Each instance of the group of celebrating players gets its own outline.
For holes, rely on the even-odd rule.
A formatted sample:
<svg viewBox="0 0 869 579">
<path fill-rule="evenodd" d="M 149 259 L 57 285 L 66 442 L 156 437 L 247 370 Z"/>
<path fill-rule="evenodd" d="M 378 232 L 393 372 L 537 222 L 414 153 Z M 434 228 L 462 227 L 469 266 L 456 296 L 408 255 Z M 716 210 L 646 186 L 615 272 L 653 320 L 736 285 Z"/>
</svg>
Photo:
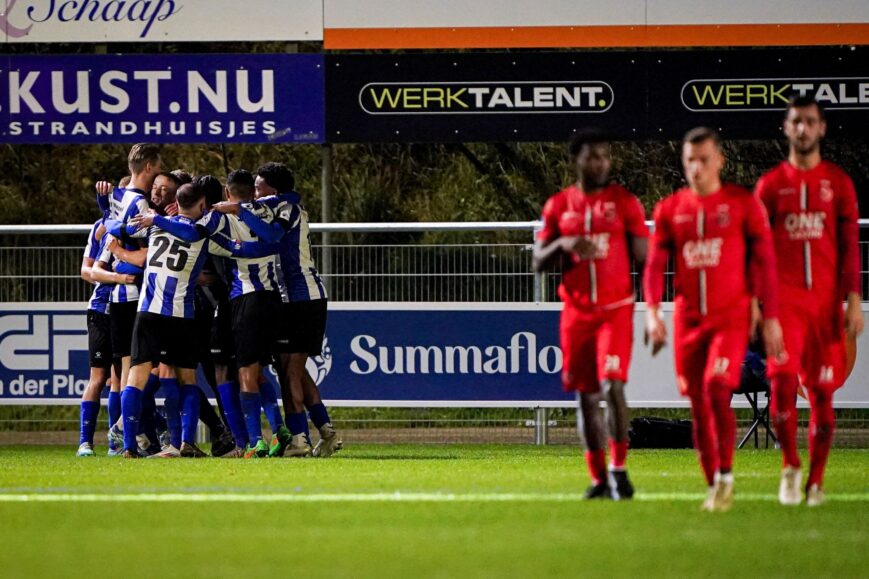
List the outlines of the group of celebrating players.
<svg viewBox="0 0 869 579">
<path fill-rule="evenodd" d="M 306 370 L 307 359 L 321 355 L 327 315 L 327 296 L 311 255 L 307 213 L 294 189 L 294 175 L 284 163 L 266 163 L 254 174 L 242 169 L 229 173 L 225 185 L 210 174 L 193 178 L 183 171 L 163 172 L 160 150 L 154 145 L 136 144 L 128 155 L 129 174 L 115 189 L 109 182 L 97 182 L 97 202 L 104 215 L 93 225 L 82 263 L 82 277 L 95 284 L 87 314 L 91 374 L 82 399 L 78 456 L 92 456 L 102 388 L 109 383 L 109 454 L 126 457 L 207 457 L 195 442 L 200 418 L 211 431 L 212 455 L 225 458 L 328 457 L 343 447 L 316 385 Z M 216 395 L 219 415 L 196 382 L 198 367 Z M 270 364 L 275 371 L 284 409 L 282 417 L 276 390 L 265 372 Z M 263 437 L 260 413 L 265 412 L 273 436 L 269 444 Z M 308 417 L 320 433 L 318 442 L 311 445 Z M 162 413 L 155 407 L 158 391 L 165 401 Z"/>
<path fill-rule="evenodd" d="M 730 398 L 740 382 L 741 366 L 752 336 L 765 351 L 771 391 L 771 414 L 783 455 L 779 501 L 787 505 L 801 504 L 802 469 L 797 448 L 797 399 L 800 383 L 805 388 L 810 405 L 808 474 L 805 489 L 806 504 L 813 507 L 823 503 L 823 477 L 834 429 L 833 392 L 845 382 L 845 338 L 853 339 L 863 331 L 859 269 L 857 199 L 852 181 L 842 169 L 820 157 L 820 142 L 826 131 L 824 112 L 813 98 L 799 95 L 790 100 L 782 128 L 789 142 L 789 157 L 758 180 L 754 194 L 738 186 L 720 181 L 725 161 L 718 132 L 701 126 L 685 134 L 681 155 L 687 185 L 658 203 L 654 211 L 654 231 L 650 243 L 642 206 L 634 195 L 609 180 L 611 161 L 608 139 L 602 133 L 580 133 L 570 145 L 579 180 L 546 201 L 533 264 L 538 271 L 562 263 L 563 276 L 559 294 L 564 303 L 560 326 L 563 389 L 577 392 L 579 429 L 586 447 L 585 457 L 592 481 L 585 498 L 630 499 L 635 492 L 625 469 L 628 440 L 629 414 L 624 394 L 632 343 L 634 290 L 631 278 L 631 257 L 642 272 L 646 306 L 646 340 L 656 355 L 668 339 L 661 311 L 668 261 L 675 261 L 673 331 L 676 377 L 680 393 L 691 401 L 693 439 L 708 489 L 702 508 L 708 511 L 727 511 L 734 498 L 733 461 L 736 425 Z M 605 448 L 609 438 L 610 464 L 607 469 Z"/>
</svg>

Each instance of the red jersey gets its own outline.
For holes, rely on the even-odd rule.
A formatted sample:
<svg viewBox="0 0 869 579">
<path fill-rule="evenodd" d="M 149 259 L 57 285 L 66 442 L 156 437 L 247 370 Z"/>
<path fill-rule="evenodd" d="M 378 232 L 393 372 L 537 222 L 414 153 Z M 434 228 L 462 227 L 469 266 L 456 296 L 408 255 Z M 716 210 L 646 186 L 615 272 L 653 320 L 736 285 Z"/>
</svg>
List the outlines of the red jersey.
<svg viewBox="0 0 869 579">
<path fill-rule="evenodd" d="M 647 302 L 655 306 L 662 300 L 664 275 L 670 255 L 675 255 L 675 287 L 677 308 L 688 314 L 719 317 L 735 315 L 748 305 L 753 289 L 764 302 L 767 317 L 777 317 L 777 308 L 773 253 L 768 219 L 762 205 L 749 191 L 731 184 L 725 184 L 717 191 L 704 197 L 685 187 L 658 203 L 655 209 L 655 230 L 644 281 L 644 289 Z M 748 278 L 762 275 L 761 279 Z"/>
<path fill-rule="evenodd" d="M 574 184 L 551 197 L 545 204 L 542 215 L 543 227 L 536 237 L 546 245 L 559 237 L 580 236 L 592 241 L 598 250 L 592 259 L 582 259 L 574 253 L 567 254 L 559 295 L 562 300 L 579 307 L 594 308 L 610 308 L 633 303 L 634 291 L 631 276 L 628 237 L 648 237 L 644 208 L 633 194 L 617 184 L 611 184 L 593 194 L 586 194 Z"/>
<path fill-rule="evenodd" d="M 810 170 L 801 170 L 785 161 L 764 175 L 757 183 L 756 192 L 766 207 L 772 227 L 779 279 L 783 300 L 801 302 L 807 298 L 816 298 L 823 303 L 842 301 L 848 292 L 860 293 L 858 234 L 859 214 L 855 189 L 849 176 L 835 164 L 823 161 Z"/>
</svg>

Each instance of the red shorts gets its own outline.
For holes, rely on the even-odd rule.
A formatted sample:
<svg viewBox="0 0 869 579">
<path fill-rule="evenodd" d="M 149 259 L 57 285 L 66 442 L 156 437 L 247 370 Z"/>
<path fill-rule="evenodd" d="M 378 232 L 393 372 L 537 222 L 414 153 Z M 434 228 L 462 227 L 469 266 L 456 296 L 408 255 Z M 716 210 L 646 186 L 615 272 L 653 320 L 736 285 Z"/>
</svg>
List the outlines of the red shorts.
<svg viewBox="0 0 869 579">
<path fill-rule="evenodd" d="M 600 383 L 605 380 L 627 381 L 633 340 L 633 303 L 608 310 L 597 310 L 579 309 L 565 302 L 560 321 L 560 337 L 563 354 L 562 384 L 565 391 L 577 391 L 585 393 L 600 391 Z"/>
<path fill-rule="evenodd" d="M 742 312 L 734 311 L 714 319 L 705 318 L 698 315 L 684 313 L 677 307 L 673 317 L 674 334 L 673 338 L 677 384 L 682 395 L 687 396 L 699 393 L 715 380 L 734 390 L 740 385 L 741 367 L 748 345 L 750 322 L 750 310 L 746 306 Z"/>
<path fill-rule="evenodd" d="M 830 308 L 823 309 L 807 300 L 799 304 L 783 303 L 780 308 L 780 318 L 786 355 L 778 360 L 772 358 L 768 360 L 767 371 L 770 378 L 780 374 L 792 374 L 799 375 L 804 386 L 829 391 L 833 391 L 842 386 L 845 380 L 846 362 L 846 353 L 844 339 L 844 329 L 839 318 L 829 314 Z"/>
</svg>

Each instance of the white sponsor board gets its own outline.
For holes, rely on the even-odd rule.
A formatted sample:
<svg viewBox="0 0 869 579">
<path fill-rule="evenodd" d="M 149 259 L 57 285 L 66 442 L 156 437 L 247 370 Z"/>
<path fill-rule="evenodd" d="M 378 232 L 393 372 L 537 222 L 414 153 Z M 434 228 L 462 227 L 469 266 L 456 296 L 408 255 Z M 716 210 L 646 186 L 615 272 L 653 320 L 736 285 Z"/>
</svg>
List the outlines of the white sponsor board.
<svg viewBox="0 0 869 579">
<path fill-rule="evenodd" d="M 0 32 L 5 32 L 0 38 L 8 42 L 199 42 L 232 41 L 320 41 L 323 37 L 323 0 L 1 0 L 0 7 L 6 6 L 0 17 Z"/>
<path fill-rule="evenodd" d="M 541 0 L 510 2 L 507 10 L 504 2 L 496 0 L 455 1 L 403 0 L 324 0 L 324 28 L 428 28 L 578 26 L 673 25 L 737 24 L 869 23 L 869 3 L 864 0 L 770 0 L 734 0 L 718 3 L 693 0 L 611 0 L 607 2 L 592 0 Z"/>
</svg>

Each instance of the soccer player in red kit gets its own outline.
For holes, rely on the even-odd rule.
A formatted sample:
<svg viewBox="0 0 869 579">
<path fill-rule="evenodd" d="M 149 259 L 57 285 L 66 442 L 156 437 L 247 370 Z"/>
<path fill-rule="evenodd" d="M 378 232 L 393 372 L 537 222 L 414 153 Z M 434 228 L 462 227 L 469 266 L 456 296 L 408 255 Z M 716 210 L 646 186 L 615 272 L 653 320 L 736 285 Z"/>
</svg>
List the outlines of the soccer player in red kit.
<svg viewBox="0 0 869 579">
<path fill-rule="evenodd" d="M 826 130 L 823 111 L 811 97 L 796 97 L 789 102 L 783 128 L 789 142 L 789 158 L 760 178 L 755 191 L 766 207 L 772 227 L 780 292 L 780 315 L 784 336 L 784 353 L 767 361 L 772 390 L 772 414 L 783 455 L 783 467 L 779 496 L 781 504 L 799 504 L 801 500 L 801 472 L 796 440 L 797 424 L 796 400 L 799 374 L 803 377 L 811 408 L 809 431 L 809 472 L 806 488 L 806 502 L 810 507 L 823 503 L 822 483 L 834 427 L 833 392 L 844 383 L 845 357 L 844 341 L 846 331 L 852 339 L 862 332 L 864 323 L 861 307 L 858 242 L 858 208 L 854 184 L 841 168 L 820 158 L 820 142 Z M 842 299 L 848 300 L 843 319 Z"/>
<path fill-rule="evenodd" d="M 624 391 L 632 347 L 634 291 L 631 275 L 631 255 L 641 269 L 646 255 L 648 231 L 643 208 L 635 196 L 621 186 L 608 182 L 612 162 L 608 138 L 601 133 L 589 131 L 578 135 L 571 143 L 570 153 L 575 162 L 578 181 L 550 198 L 543 208 L 543 226 L 535 246 L 533 266 L 537 271 L 551 267 L 558 257 L 563 261 L 563 275 L 558 294 L 564 303 L 560 324 L 560 339 L 563 352 L 562 382 L 565 391 L 576 391 L 579 404 L 578 425 L 586 447 L 585 456 L 592 480 L 585 498 L 630 499 L 634 491 L 625 469 L 630 418 Z M 610 468 L 607 474 L 605 448 L 609 434 Z M 599 405 L 605 399 L 607 403 L 606 424 Z"/>
<path fill-rule="evenodd" d="M 774 257 L 768 218 L 758 199 L 744 188 L 720 182 L 720 172 L 725 162 L 718 134 L 712 129 L 700 127 L 687 132 L 682 147 L 682 162 L 688 185 L 657 204 L 654 215 L 655 229 L 644 279 L 644 290 L 647 303 L 646 330 L 655 355 L 666 342 L 666 329 L 660 313 L 665 271 L 670 257 L 675 257 L 675 302 L 673 325 L 676 375 L 680 393 L 690 399 L 693 421 L 693 438 L 708 487 L 708 495 L 701 508 L 710 511 L 729 510 L 733 500 L 733 458 L 735 442 L 735 418 L 731 406 L 732 391 L 739 385 L 741 363 L 745 355 L 749 339 L 752 295 L 757 295 L 765 304 L 764 336 L 768 353 L 776 355 L 781 351 L 781 329 L 777 319 Z"/>
</svg>

